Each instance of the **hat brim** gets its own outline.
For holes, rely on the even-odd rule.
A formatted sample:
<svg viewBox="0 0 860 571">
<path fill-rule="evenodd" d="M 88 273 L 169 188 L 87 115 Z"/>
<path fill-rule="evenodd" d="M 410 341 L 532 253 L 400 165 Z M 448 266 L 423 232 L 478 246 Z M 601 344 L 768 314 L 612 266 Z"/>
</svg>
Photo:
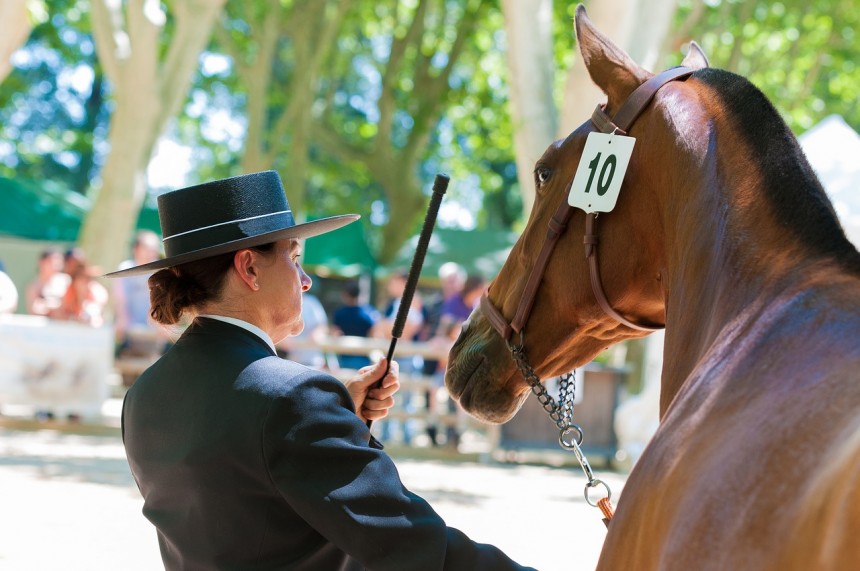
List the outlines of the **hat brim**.
<svg viewBox="0 0 860 571">
<path fill-rule="evenodd" d="M 149 263 L 105 274 L 103 277 L 111 278 L 126 277 L 154 272 L 158 270 L 218 255 L 289 238 L 299 239 L 312 237 L 338 229 L 359 219 L 361 215 L 353 214 L 348 214 L 324 218 L 299 224 L 278 230 L 232 241 L 166 258 Z"/>
</svg>

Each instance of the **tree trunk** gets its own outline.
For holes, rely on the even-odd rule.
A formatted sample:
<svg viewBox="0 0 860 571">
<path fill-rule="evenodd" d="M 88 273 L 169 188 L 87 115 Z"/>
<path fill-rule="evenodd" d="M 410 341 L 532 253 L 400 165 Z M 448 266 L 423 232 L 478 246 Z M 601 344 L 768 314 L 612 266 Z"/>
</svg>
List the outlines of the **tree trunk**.
<svg viewBox="0 0 860 571">
<path fill-rule="evenodd" d="M 99 60 L 113 86 L 116 104 L 108 137 L 110 149 L 102 171 L 100 185 L 93 189 L 95 195 L 92 207 L 84 222 L 78 242 L 91 261 L 105 271 L 111 271 L 127 256 L 129 243 L 146 191 L 145 170 L 156 142 L 167 123 L 178 111 L 187 94 L 200 52 L 204 49 L 225 0 L 191 0 L 172 2 L 176 23 L 166 53 L 162 49 L 162 35 L 167 17 L 155 0 L 135 0 L 123 5 L 105 0 L 92 0 L 93 29 Z"/>
<path fill-rule="evenodd" d="M 0 4 L 0 49 L 0 84 L 8 75 L 12 69 L 10 58 L 15 51 L 26 42 L 32 29 L 31 18 L 27 8 L 28 0 L 3 0 Z"/>
<path fill-rule="evenodd" d="M 535 201 L 533 175 L 534 164 L 555 137 L 558 121 L 556 107 L 553 97 L 553 77 L 555 72 L 552 30 L 552 0 L 503 0 L 502 5 L 507 35 L 507 62 L 509 73 L 510 101 L 514 132 L 514 144 L 518 179 L 523 199 L 523 218 L 527 219 Z"/>
<path fill-rule="evenodd" d="M 117 97 L 116 108 L 112 116 L 108 137 L 111 149 L 102 169 L 100 184 L 90 190 L 96 193 L 93 205 L 86 217 L 79 238 L 79 244 L 90 262 L 97 265 L 105 272 L 113 271 L 128 254 L 131 235 L 135 227 L 138 215 L 146 193 L 146 183 L 145 170 L 151 149 L 146 146 L 151 137 L 158 109 L 154 89 L 148 90 L 144 89 L 131 96 Z"/>
<path fill-rule="evenodd" d="M 430 198 L 421 193 L 420 186 L 413 176 L 407 175 L 392 182 L 380 182 L 388 198 L 389 212 L 389 219 L 382 232 L 382 242 L 378 250 L 377 258 L 379 263 L 384 266 L 392 261 L 400 249 L 414 233 L 416 223 L 421 213 L 425 211 Z"/>
<path fill-rule="evenodd" d="M 218 28 L 219 41 L 236 62 L 249 62 L 236 67 L 247 90 L 247 103 L 246 112 L 248 127 L 241 165 L 242 172 L 252 172 L 287 165 L 282 177 L 293 213 L 300 221 L 306 217 L 305 198 L 309 167 L 309 151 L 311 140 L 312 108 L 321 70 L 340 30 L 344 18 L 352 4 L 351 0 L 326 1 L 314 0 L 293 4 L 287 13 L 279 0 L 268 0 L 268 9 L 261 19 L 247 21 L 256 49 L 251 60 L 243 52 L 242 47 L 233 40 L 225 28 Z M 277 50 L 287 37 L 290 41 L 296 62 L 302 62 L 288 79 L 273 77 L 273 69 L 281 55 Z M 289 93 L 289 102 L 275 111 L 269 104 L 273 91 Z M 282 156 L 286 157 L 283 163 L 277 159 Z"/>
<path fill-rule="evenodd" d="M 665 44 L 665 38 L 670 34 L 670 29 L 677 6 L 677 0 L 650 0 L 646 2 L 640 0 L 637 4 L 637 14 L 635 20 L 636 24 L 631 32 L 626 48 L 627 53 L 641 66 L 657 73 L 662 71 L 662 60 L 665 55 L 662 51 Z"/>
</svg>

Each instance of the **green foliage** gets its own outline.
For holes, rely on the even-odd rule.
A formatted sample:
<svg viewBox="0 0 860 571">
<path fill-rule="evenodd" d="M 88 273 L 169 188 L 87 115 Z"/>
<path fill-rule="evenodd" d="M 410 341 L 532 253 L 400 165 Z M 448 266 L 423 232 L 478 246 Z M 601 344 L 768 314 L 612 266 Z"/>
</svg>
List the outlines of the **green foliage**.
<svg viewBox="0 0 860 571">
<path fill-rule="evenodd" d="M 507 123 L 502 79 L 503 59 L 497 57 L 490 81 L 481 76 L 482 50 L 493 46 L 493 32 L 480 25 L 473 36 L 467 33 L 487 10 L 479 0 L 433 0 L 362 2 L 258 0 L 254 2 L 229 1 L 222 25 L 204 62 L 184 115 L 176 124 L 174 136 L 195 149 L 195 173 L 203 178 L 231 175 L 238 165 L 280 170 L 293 204 L 310 217 L 352 210 L 369 218 L 376 251 L 390 253 L 419 225 L 424 196 L 436 171 L 468 171 L 471 186 L 452 185 L 451 197 L 473 198 L 485 179 L 491 189 L 502 189 L 515 196 L 498 174 L 514 181 L 509 129 L 499 131 L 494 124 Z M 453 134 L 463 120 L 446 116 L 447 110 L 457 108 L 464 96 L 468 98 L 466 119 L 476 118 L 481 131 L 467 124 L 469 142 Z M 334 46 L 320 66 L 320 37 L 338 25 Z M 463 147 L 474 156 L 487 157 L 478 169 L 459 166 L 470 162 L 461 159 Z M 510 224 L 506 201 L 499 201 L 502 225 Z M 496 30 L 502 28 L 496 5 Z M 238 124 L 240 135 L 229 133 Z M 271 61 L 263 61 L 270 49 Z M 481 81 L 470 81 L 478 73 Z"/>
<path fill-rule="evenodd" d="M 407 235 L 420 225 L 414 192 L 427 194 L 434 174 L 445 171 L 453 178 L 446 202 L 457 202 L 476 215 L 478 227 L 502 229 L 519 225 L 521 202 L 514 162 L 513 135 L 508 98 L 504 21 L 498 0 L 379 0 L 228 0 L 221 28 L 202 62 L 184 111 L 172 125 L 169 135 L 193 148 L 190 183 L 237 173 L 248 144 L 249 84 L 237 71 L 239 65 L 251 66 L 266 47 L 260 37 L 266 23 L 277 23 L 278 40 L 269 64 L 264 123 L 269 132 L 259 151 L 272 154 L 268 167 L 281 171 L 292 198 L 298 192 L 310 217 L 351 210 L 367 217 L 375 251 L 380 250 L 395 201 L 409 201 L 412 214 L 396 221 Z M 784 0 L 774 3 L 761 0 L 680 0 L 672 37 L 666 40 L 666 67 L 680 63 L 682 43 L 696 38 L 714 65 L 746 75 L 772 99 L 796 133 L 806 130 L 828 114 L 839 113 L 856 129 L 860 129 L 858 49 L 856 0 Z M 103 84 L 90 33 L 89 4 L 78 0 L 51 0 L 47 19 L 38 22 L 25 48 L 15 57 L 16 69 L 0 86 L 0 175 L 55 180 L 82 193 L 97 174 L 103 156 L 111 104 L 109 91 Z M 573 14 L 576 3 L 558 0 L 553 3 L 557 94 L 575 57 Z M 308 60 L 316 51 L 321 10 L 350 6 L 339 26 L 333 48 L 315 74 L 308 76 Z M 278 119 L 291 104 L 302 104 L 301 121 L 290 122 L 281 135 L 274 129 Z M 307 174 L 293 178 L 291 151 L 306 144 Z M 451 70 L 446 69 L 460 28 L 472 26 Z M 301 85 L 310 85 L 311 100 L 297 102 Z M 432 83 L 441 76 L 446 80 L 441 86 Z"/>
<path fill-rule="evenodd" d="M 860 49 L 857 33 L 860 17 L 856 0 L 784 0 L 777 2 L 742 0 L 708 0 L 701 11 L 696 9 L 699 0 L 681 0 L 675 26 L 686 31 L 687 38 L 674 38 L 668 64 L 675 65 L 681 61 L 677 48 L 681 42 L 694 39 L 702 46 L 712 66 L 727 69 L 748 77 L 770 98 L 792 129 L 799 134 L 810 128 L 827 115 L 840 114 L 856 130 L 860 130 L 860 107 L 857 102 L 860 91 L 860 68 L 856 62 Z"/>
<path fill-rule="evenodd" d="M 478 214 L 477 221 L 480 228 L 510 229 L 521 215 L 522 203 L 514 160 L 513 132 L 508 103 L 507 69 L 505 57 L 505 41 L 503 16 L 497 4 L 493 3 L 472 38 L 472 45 L 463 53 L 451 79 L 445 116 L 440 124 L 435 146 L 431 150 L 434 162 L 438 161 L 442 170 L 447 169 L 452 178 L 451 198 Z"/>
<path fill-rule="evenodd" d="M 106 90 L 97 62 L 87 14 L 83 11 L 83 7 L 73 0 L 59 0 L 50 4 L 50 18 L 40 18 L 25 46 L 14 57 L 15 68 L 0 86 L 0 176 L 55 180 L 82 194 L 88 189 L 90 180 L 96 173 L 106 150 L 96 144 L 106 137 L 109 109 L 105 100 Z"/>
</svg>

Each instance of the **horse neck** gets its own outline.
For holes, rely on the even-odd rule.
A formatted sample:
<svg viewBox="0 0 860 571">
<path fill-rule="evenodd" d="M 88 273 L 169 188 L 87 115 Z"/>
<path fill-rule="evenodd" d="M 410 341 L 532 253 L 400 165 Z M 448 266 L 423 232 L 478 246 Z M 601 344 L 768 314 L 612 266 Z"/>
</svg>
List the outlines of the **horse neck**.
<svg viewBox="0 0 860 571">
<path fill-rule="evenodd" d="M 773 215 L 760 189 L 761 177 L 756 165 L 737 156 L 717 155 L 713 141 L 697 175 L 680 177 L 670 193 L 664 226 L 667 230 L 666 243 L 673 246 L 666 251 L 666 335 L 660 408 L 662 416 L 689 375 L 715 345 L 764 311 L 769 300 L 775 299 L 804 276 L 803 267 L 817 262 L 816 256 L 807 251 Z"/>
</svg>

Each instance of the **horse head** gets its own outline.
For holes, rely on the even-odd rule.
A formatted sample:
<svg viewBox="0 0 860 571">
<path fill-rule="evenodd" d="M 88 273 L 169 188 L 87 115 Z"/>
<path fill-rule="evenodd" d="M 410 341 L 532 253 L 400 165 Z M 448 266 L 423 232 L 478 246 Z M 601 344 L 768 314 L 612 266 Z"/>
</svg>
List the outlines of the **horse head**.
<svg viewBox="0 0 860 571">
<path fill-rule="evenodd" d="M 637 140 L 613 211 L 589 222 L 584 210 L 572 209 L 556 245 L 546 253 L 545 269 L 534 270 L 548 234 L 559 231 L 557 218 L 567 204 L 571 184 L 580 165 L 588 134 L 596 130 L 593 120 L 584 123 L 564 139 L 551 144 L 534 167 L 536 200 L 526 227 L 480 305 L 470 316 L 450 353 L 446 379 L 447 388 L 468 412 L 488 422 L 504 422 L 514 415 L 530 391 L 509 352 L 520 347 L 541 378 L 560 375 L 587 363 L 608 346 L 626 339 L 640 337 L 665 323 L 665 235 L 661 210 L 684 206 L 668 203 L 666 191 L 686 176 L 700 149 L 690 149 L 677 134 L 701 119 L 693 87 L 679 80 L 665 85 L 652 102 L 642 109 L 629 135 Z M 601 116 L 613 117 L 636 90 L 655 75 L 642 68 L 593 26 L 581 4 L 576 13 L 576 33 L 583 61 L 593 81 L 608 97 Z M 597 225 L 599 259 L 603 262 L 597 270 L 590 270 L 582 238 L 596 231 L 587 225 Z M 707 67 L 707 59 L 694 43 L 682 65 L 692 70 Z M 602 307 L 590 282 L 596 271 L 610 309 Z M 520 304 L 530 287 L 534 290 L 533 303 Z"/>
</svg>

